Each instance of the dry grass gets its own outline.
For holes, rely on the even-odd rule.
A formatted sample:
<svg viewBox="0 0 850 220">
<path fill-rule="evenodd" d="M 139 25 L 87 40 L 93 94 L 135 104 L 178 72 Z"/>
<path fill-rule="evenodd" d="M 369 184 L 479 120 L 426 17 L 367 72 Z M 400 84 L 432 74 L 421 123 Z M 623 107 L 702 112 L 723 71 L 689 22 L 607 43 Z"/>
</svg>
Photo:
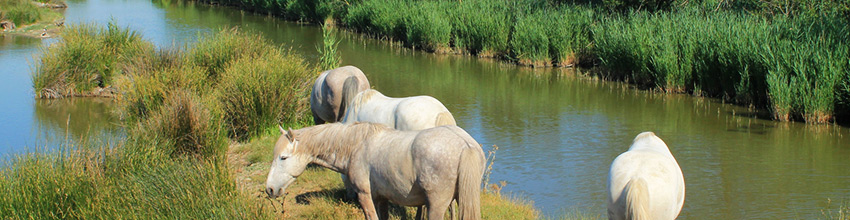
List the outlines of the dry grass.
<svg viewBox="0 0 850 220">
<path fill-rule="evenodd" d="M 297 219 L 363 219 L 363 214 L 358 202 L 345 199 L 345 190 L 338 173 L 321 167 L 311 166 L 291 185 L 286 189 L 287 195 L 272 201 L 263 192 L 266 178 L 272 157 L 270 153 L 277 138 L 277 134 L 269 134 L 246 143 L 236 143 L 231 145 L 228 154 L 228 163 L 234 171 L 238 187 L 253 198 L 258 203 L 262 203 L 265 210 L 273 210 L 277 217 Z M 536 219 L 540 217 L 539 211 L 534 209 L 532 202 L 507 195 L 503 195 L 495 190 L 484 190 L 481 195 L 482 219 Z M 415 214 L 415 208 L 394 206 L 390 213 L 390 219 L 413 219 Z"/>
</svg>

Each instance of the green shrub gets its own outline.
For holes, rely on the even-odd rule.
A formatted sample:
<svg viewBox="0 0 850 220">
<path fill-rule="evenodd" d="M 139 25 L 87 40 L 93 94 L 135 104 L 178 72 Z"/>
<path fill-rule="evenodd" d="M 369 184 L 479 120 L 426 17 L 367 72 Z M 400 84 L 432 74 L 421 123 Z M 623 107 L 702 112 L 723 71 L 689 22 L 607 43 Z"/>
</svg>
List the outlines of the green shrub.
<svg viewBox="0 0 850 220">
<path fill-rule="evenodd" d="M 153 112 L 133 130 L 130 133 L 130 137 L 141 143 L 150 144 L 150 147 L 155 148 L 154 153 L 173 157 L 192 156 L 200 156 L 206 158 L 216 158 L 223 157 L 227 142 L 224 137 L 219 113 L 213 100 L 206 99 L 189 91 L 179 89 L 168 93 L 165 97 L 162 105 L 157 111 Z"/>
<path fill-rule="evenodd" d="M 137 33 L 126 28 L 121 28 L 111 22 L 105 29 L 90 24 L 72 25 L 67 28 L 59 42 L 42 48 L 42 56 L 33 76 L 33 85 L 38 98 L 55 98 L 67 96 L 84 95 L 93 89 L 112 85 L 113 77 L 120 74 L 121 66 L 126 64 L 136 56 L 153 49 L 152 44 L 142 39 Z"/>
<path fill-rule="evenodd" d="M 312 119 L 307 117 L 307 112 L 309 112 L 308 95 L 309 82 L 313 79 L 314 70 L 306 66 L 302 58 L 287 51 L 272 52 L 265 56 L 253 59 L 241 59 L 234 63 L 223 72 L 219 90 L 219 99 L 223 112 L 223 116 L 230 136 L 240 140 L 258 134 L 267 128 L 282 124 L 301 123 Z"/>
<path fill-rule="evenodd" d="M 4 196 L 0 197 L 0 217 L 19 219 L 73 219 L 82 218 L 80 211 L 88 207 L 95 199 L 98 194 L 97 181 L 97 169 L 90 167 L 92 162 L 82 155 L 66 158 L 64 153 L 58 152 L 52 152 L 48 154 L 33 153 L 16 156 L 7 162 L 0 171 L 0 191 Z"/>
<path fill-rule="evenodd" d="M 263 56 L 269 50 L 268 45 L 272 45 L 268 41 L 255 34 L 240 31 L 236 28 L 226 30 L 222 30 L 218 33 L 201 36 L 192 49 L 189 49 L 189 59 L 196 65 L 202 68 L 206 72 L 209 79 L 213 80 L 213 82 L 217 81 L 219 76 L 230 63 L 243 57 L 256 57 Z"/>
<path fill-rule="evenodd" d="M 44 11 L 47 10 L 38 7 L 31 2 L 27 0 L 12 0 L 0 2 L 0 20 L 8 19 L 15 23 L 17 26 L 21 26 L 34 23 L 41 19 L 46 12 Z"/>
</svg>

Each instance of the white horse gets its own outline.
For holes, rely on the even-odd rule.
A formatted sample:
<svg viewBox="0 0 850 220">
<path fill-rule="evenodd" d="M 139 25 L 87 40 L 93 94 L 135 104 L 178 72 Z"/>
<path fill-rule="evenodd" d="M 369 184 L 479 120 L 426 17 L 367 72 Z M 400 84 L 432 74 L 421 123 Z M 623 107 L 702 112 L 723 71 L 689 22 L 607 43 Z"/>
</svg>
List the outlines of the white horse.
<svg viewBox="0 0 850 220">
<path fill-rule="evenodd" d="M 311 109 L 315 124 L 321 124 L 327 122 L 337 122 L 341 119 L 346 110 L 346 105 L 350 102 L 351 98 L 359 92 L 369 89 L 370 85 L 366 77 L 362 71 L 356 67 L 352 66 L 345 66 L 323 72 L 316 80 L 313 86 L 310 99 Z"/>
<path fill-rule="evenodd" d="M 682 172 L 678 164 L 665 143 L 652 132 L 643 132 L 636 137 L 628 151 L 621 154 L 613 161 L 608 178 L 608 218 L 617 220 L 626 219 L 640 220 L 647 219 L 658 219 L 662 220 L 675 219 L 679 214 L 683 206 L 685 194 L 685 186 Z"/>
<path fill-rule="evenodd" d="M 342 123 L 367 122 L 378 123 L 383 124 L 398 130 L 408 130 L 406 131 L 420 130 L 445 125 L 456 125 L 456 122 L 449 110 L 438 100 L 430 96 L 417 96 L 401 98 L 394 98 L 388 97 L 376 90 L 368 89 L 359 93 L 353 97 L 346 110 Z"/>
<path fill-rule="evenodd" d="M 350 100 L 341 123 L 348 124 L 359 122 L 369 122 L 382 124 L 397 130 L 410 131 L 421 130 L 444 125 L 456 125 L 456 122 L 449 110 L 436 98 L 429 96 L 419 96 L 400 98 L 394 98 L 388 97 L 376 90 L 368 89 L 359 93 Z M 351 184 L 347 177 L 343 174 L 342 179 L 349 198 L 355 197 Z M 416 219 L 422 219 L 423 209 L 421 207 L 417 209 Z M 455 219 L 455 213 L 454 206 L 450 206 L 449 211 L 451 219 Z"/>
<path fill-rule="evenodd" d="M 365 123 L 345 124 L 333 123 L 286 131 L 280 128 L 282 134 L 275 146 L 274 157 L 266 183 L 266 193 L 273 198 L 279 196 L 306 168 L 310 162 L 349 176 L 357 193 L 358 199 L 367 219 L 388 219 L 388 202 L 406 206 L 427 206 L 429 219 L 443 219 L 446 209 L 453 199 L 457 200 L 462 219 L 480 219 L 480 192 L 485 163 L 484 153 L 480 146 L 467 132 L 456 126 L 444 126 L 418 131 L 398 131 L 379 124 Z"/>
</svg>

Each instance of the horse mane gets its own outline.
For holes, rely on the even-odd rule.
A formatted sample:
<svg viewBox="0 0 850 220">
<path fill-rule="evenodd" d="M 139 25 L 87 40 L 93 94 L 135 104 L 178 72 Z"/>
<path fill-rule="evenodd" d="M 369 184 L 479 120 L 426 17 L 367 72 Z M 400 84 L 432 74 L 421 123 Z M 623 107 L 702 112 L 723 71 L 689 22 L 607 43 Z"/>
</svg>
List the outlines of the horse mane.
<svg viewBox="0 0 850 220">
<path fill-rule="evenodd" d="M 646 138 L 657 137 L 654 133 L 655 132 L 643 132 L 638 135 L 637 135 L 633 141 L 633 142 L 637 142 L 641 140 Z"/>
<path fill-rule="evenodd" d="M 344 114 L 340 121 L 343 122 L 347 122 L 349 117 L 356 117 L 357 114 L 359 114 L 360 107 L 370 100 L 376 95 L 383 95 L 379 91 L 372 89 L 367 89 L 360 92 L 355 95 L 350 101 L 349 106 L 347 106 Z"/>
<path fill-rule="evenodd" d="M 381 124 L 365 123 L 344 124 L 340 123 L 331 123 L 327 124 L 319 125 L 304 128 L 294 131 L 294 137 L 303 146 L 299 146 L 296 153 L 306 153 L 318 157 L 329 156 L 334 155 L 337 159 L 350 156 L 353 152 L 361 147 L 363 141 L 377 133 L 389 130 L 389 128 Z"/>
<path fill-rule="evenodd" d="M 357 98 L 358 104 L 359 105 L 366 102 L 370 100 L 376 95 L 383 95 L 383 94 L 376 90 L 372 89 L 368 89 L 359 93 Z"/>
</svg>

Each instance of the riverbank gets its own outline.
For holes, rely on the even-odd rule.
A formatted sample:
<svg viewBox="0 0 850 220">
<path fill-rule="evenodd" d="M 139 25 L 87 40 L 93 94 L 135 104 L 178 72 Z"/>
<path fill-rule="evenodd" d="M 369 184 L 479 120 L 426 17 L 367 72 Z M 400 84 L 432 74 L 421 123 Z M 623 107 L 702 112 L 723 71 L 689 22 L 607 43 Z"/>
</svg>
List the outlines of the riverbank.
<svg viewBox="0 0 850 220">
<path fill-rule="evenodd" d="M 357 203 L 342 200 L 342 187 L 337 174 L 325 169 L 310 168 L 289 191 L 301 193 L 287 199 L 283 210 L 260 193 L 268 170 L 277 125 L 299 128 L 312 123 L 307 102 L 308 87 L 320 70 L 307 63 L 300 55 L 275 45 L 258 35 L 234 28 L 203 36 L 191 47 L 156 49 L 134 31 L 111 24 L 104 26 L 92 25 L 70 25 L 64 38 L 47 48 L 32 78 L 37 98 L 62 98 L 101 88 L 115 88 L 118 113 L 128 137 L 118 143 L 83 143 L 52 151 L 26 154 L 10 159 L 0 172 L 0 192 L 11 196 L 0 198 L 0 215 L 16 218 L 85 218 L 148 219 L 152 218 L 219 219 L 272 219 L 284 216 L 329 219 L 361 219 L 362 215 Z M 495 191 L 483 194 L 484 217 L 491 219 L 535 219 L 539 215 L 529 202 L 500 195 Z M 393 214 L 394 218 L 413 215 L 400 207 Z"/>
<path fill-rule="evenodd" d="M 213 0 L 203 2 L 233 6 L 264 14 L 274 14 L 290 20 L 316 23 L 330 21 L 351 30 L 430 52 L 467 54 L 482 57 L 493 57 L 516 64 L 534 66 L 599 66 L 593 71 L 609 80 L 622 80 L 643 88 L 669 93 L 684 93 L 721 99 L 725 101 L 769 112 L 771 119 L 783 121 L 795 120 L 817 123 L 841 122 L 850 112 L 850 81 L 846 74 L 850 68 L 850 36 L 845 17 L 848 11 L 846 2 L 828 1 L 811 4 L 789 1 L 778 6 L 788 10 L 778 11 L 772 6 L 744 1 L 733 4 L 722 1 L 703 1 L 681 4 L 654 5 L 651 10 L 627 3 L 632 1 L 577 1 L 573 3 L 534 0 L 518 1 L 352 1 L 293 1 Z"/>
<path fill-rule="evenodd" d="M 62 10 L 68 6 L 62 1 L 43 1 L 21 0 L 0 0 L 0 31 L 0 36 L 5 35 L 13 35 L 40 38 L 48 38 L 58 36 L 64 24 L 64 19 L 62 13 L 58 10 Z"/>
</svg>

